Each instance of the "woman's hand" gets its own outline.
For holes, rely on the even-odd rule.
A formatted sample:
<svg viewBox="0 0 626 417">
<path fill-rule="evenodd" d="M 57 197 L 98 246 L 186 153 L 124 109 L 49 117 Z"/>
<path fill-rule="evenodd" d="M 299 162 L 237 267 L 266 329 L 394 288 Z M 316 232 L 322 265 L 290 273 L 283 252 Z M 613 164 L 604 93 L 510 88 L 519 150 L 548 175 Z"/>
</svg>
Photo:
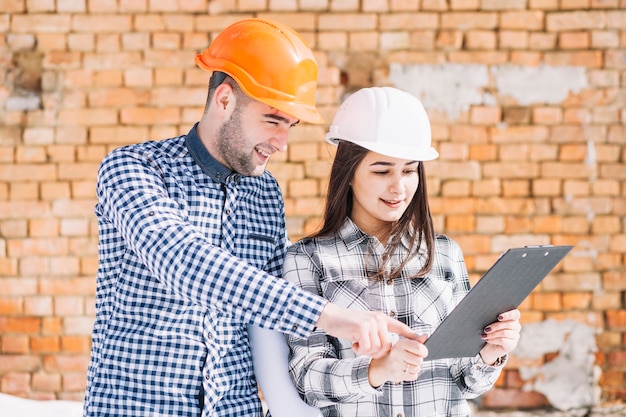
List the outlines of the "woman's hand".
<svg viewBox="0 0 626 417">
<path fill-rule="evenodd" d="M 480 352 L 480 356 L 485 364 L 492 365 L 501 357 L 511 352 L 517 345 L 519 340 L 521 327 L 520 320 L 521 314 L 519 310 L 515 309 L 499 314 L 498 321 L 487 326 L 481 336 L 486 343 Z"/>
<path fill-rule="evenodd" d="M 374 387 L 378 387 L 388 381 L 396 383 L 406 381 L 413 381 L 417 379 L 423 360 L 428 354 L 428 350 L 423 344 L 427 338 L 426 334 L 419 336 L 415 335 L 414 339 L 401 338 L 385 356 L 378 358 L 374 358 L 370 363 L 368 376 L 370 384 Z"/>
</svg>

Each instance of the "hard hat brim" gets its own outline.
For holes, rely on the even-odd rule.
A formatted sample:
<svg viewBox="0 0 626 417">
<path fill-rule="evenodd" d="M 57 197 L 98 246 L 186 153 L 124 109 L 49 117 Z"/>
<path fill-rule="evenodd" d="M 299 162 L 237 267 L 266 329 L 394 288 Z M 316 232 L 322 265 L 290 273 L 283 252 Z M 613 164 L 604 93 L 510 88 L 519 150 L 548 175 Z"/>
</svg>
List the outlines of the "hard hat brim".
<svg viewBox="0 0 626 417">
<path fill-rule="evenodd" d="M 237 74 L 225 65 L 221 67 L 217 65 L 211 65 L 205 61 L 201 55 L 197 55 L 195 59 L 195 64 L 203 70 L 208 72 L 219 71 L 226 73 L 236 81 L 244 93 L 253 99 L 266 104 L 287 114 L 307 123 L 318 124 L 323 124 L 325 121 L 316 108 L 306 104 L 291 101 L 274 99 L 263 97 L 257 94 L 256 95 L 249 91 L 245 84 L 239 81 L 241 74 Z"/>
<path fill-rule="evenodd" d="M 419 148 L 413 147 L 399 146 L 387 143 L 373 142 L 361 142 L 346 138 L 337 137 L 337 134 L 329 132 L 326 136 L 326 141 L 333 145 L 337 145 L 342 141 L 348 141 L 376 153 L 387 156 L 402 159 L 417 161 L 428 161 L 436 159 L 439 157 L 438 152 L 432 147 Z"/>
</svg>

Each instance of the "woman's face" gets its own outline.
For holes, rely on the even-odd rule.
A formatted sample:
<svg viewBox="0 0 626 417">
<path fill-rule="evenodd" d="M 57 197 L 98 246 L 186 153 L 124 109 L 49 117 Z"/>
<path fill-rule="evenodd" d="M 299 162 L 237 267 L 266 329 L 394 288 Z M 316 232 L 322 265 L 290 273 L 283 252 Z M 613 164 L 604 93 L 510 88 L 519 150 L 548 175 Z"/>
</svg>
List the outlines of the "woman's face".
<svg viewBox="0 0 626 417">
<path fill-rule="evenodd" d="M 416 192 L 419 184 L 418 169 L 419 162 L 386 156 L 370 151 L 366 155 L 357 168 L 351 183 L 353 194 L 353 207 L 350 217 L 360 229 L 369 234 L 377 237 L 385 245 L 388 233 L 393 223 L 399 220 L 407 208 Z"/>
</svg>

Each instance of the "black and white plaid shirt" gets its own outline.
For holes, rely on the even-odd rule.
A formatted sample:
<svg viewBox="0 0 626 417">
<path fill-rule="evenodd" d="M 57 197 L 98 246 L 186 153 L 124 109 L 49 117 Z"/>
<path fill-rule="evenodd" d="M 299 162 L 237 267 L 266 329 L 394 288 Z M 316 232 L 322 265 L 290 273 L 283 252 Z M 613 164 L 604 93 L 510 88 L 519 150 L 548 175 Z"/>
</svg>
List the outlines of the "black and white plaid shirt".
<svg viewBox="0 0 626 417">
<path fill-rule="evenodd" d="M 420 334 L 430 335 L 469 290 L 468 276 L 461 249 L 455 242 L 444 236 L 436 237 L 434 266 L 425 278 L 412 279 L 406 278 L 420 271 L 423 261 L 418 257 L 411 261 L 398 279 L 376 281 L 368 278 L 365 269 L 366 261 L 375 269 L 378 257 L 384 249 L 377 239 L 364 233 L 348 218 L 337 236 L 304 240 L 289 248 L 284 265 L 284 277 L 302 288 L 347 308 L 362 310 L 379 310 L 397 318 Z M 290 335 L 288 341 L 291 349 L 290 370 L 298 388 L 309 404 L 320 408 L 325 416 L 357 417 L 443 417 L 468 416 L 471 412 L 467 399 L 476 397 L 490 389 L 500 374 L 502 367 L 486 366 L 479 357 L 450 360 L 424 361 L 417 381 L 398 384 L 386 383 L 377 389 L 371 387 L 368 380 L 369 357 L 357 356 L 351 348 L 351 341 L 332 338 L 317 329 L 308 339 Z M 407 251 L 406 241 L 392 259 L 396 266 Z"/>
<path fill-rule="evenodd" d="M 96 314 L 85 404 L 85 416 L 207 416 L 261 416 L 261 406 L 253 373 L 246 327 L 253 324 L 304 337 L 311 332 L 326 302 L 272 275 L 280 275 L 287 242 L 283 198 L 276 180 L 267 172 L 259 177 L 242 177 L 219 164 L 203 146 L 194 127 L 188 135 L 125 147 L 112 152 L 102 161 L 97 183 L 100 263 L 97 275 Z"/>
</svg>

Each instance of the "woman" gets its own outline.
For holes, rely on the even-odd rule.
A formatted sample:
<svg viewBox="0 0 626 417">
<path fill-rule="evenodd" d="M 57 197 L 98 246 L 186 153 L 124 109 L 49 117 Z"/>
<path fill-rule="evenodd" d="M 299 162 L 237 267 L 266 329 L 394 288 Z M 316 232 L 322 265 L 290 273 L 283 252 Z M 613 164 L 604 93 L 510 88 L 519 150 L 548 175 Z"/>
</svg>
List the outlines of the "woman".
<svg viewBox="0 0 626 417">
<path fill-rule="evenodd" d="M 396 88 L 362 88 L 350 96 L 339 109 L 326 139 L 338 146 L 330 177 L 327 201 L 321 230 L 293 245 L 286 256 L 283 274 L 285 279 L 346 308 L 383 311 L 411 327 L 417 335 L 412 339 L 402 338 L 382 357 L 357 356 L 352 348 L 352 341 L 334 338 L 318 328 L 308 339 L 288 336 L 290 351 L 289 368 L 298 390 L 308 404 L 320 408 L 324 416 L 358 417 L 377 416 L 468 416 L 471 411 L 467 401 L 489 390 L 499 376 L 508 354 L 517 346 L 520 329 L 519 310 L 503 312 L 496 323 L 486 327 L 481 336 L 486 343 L 477 357 L 428 361 L 428 352 L 423 343 L 469 290 L 468 276 L 461 249 L 454 241 L 443 235 L 435 235 L 427 198 L 424 162 L 439 156 L 431 146 L 430 126 L 425 110 L 417 98 Z"/>
</svg>

